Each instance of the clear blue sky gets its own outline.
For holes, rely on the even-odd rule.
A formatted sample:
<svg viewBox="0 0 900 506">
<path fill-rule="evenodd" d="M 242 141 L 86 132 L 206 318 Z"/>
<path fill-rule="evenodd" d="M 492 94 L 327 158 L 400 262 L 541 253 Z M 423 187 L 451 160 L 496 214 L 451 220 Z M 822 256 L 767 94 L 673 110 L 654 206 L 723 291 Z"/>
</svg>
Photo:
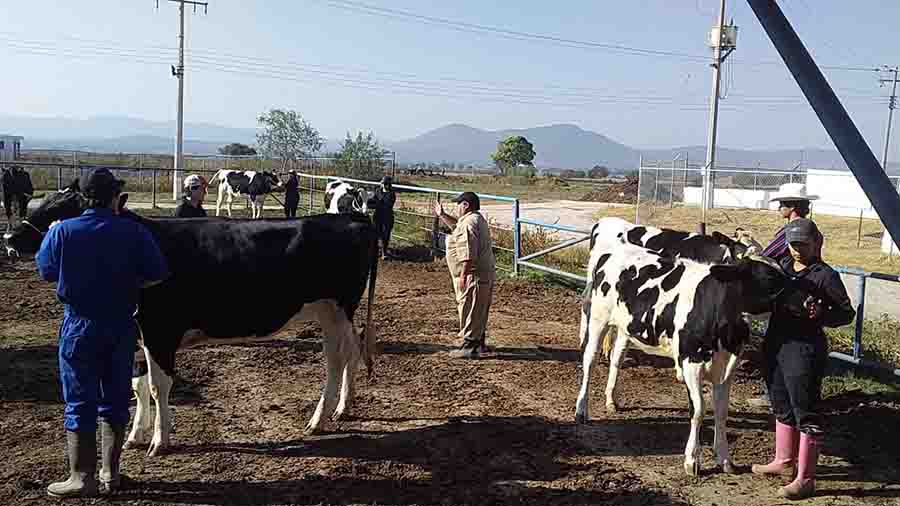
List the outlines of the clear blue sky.
<svg viewBox="0 0 900 506">
<path fill-rule="evenodd" d="M 370 129 L 385 141 L 407 138 L 454 121 L 485 129 L 517 128 L 570 122 L 639 148 L 705 144 L 711 71 L 706 62 L 681 57 L 629 55 L 602 49 L 585 49 L 457 31 L 430 24 L 365 14 L 343 2 L 316 0 L 210 0 L 210 12 L 187 15 L 188 69 L 185 120 L 255 128 L 257 114 L 270 107 L 296 108 L 327 138 L 341 138 L 347 130 Z M 0 114 L 75 117 L 123 115 L 169 121 L 175 118 L 176 83 L 169 70 L 177 43 L 177 4 L 162 0 L 156 10 L 155 0 L 0 2 L 2 68 Z M 464 22 L 585 41 L 701 56 L 710 54 L 704 42 L 715 18 L 718 0 L 637 0 L 499 1 L 359 0 L 369 5 Z M 747 148 L 828 147 L 833 146 L 784 66 L 758 22 L 745 1 L 727 0 L 727 15 L 739 26 L 738 49 L 733 54 L 733 80 L 720 117 L 720 146 Z M 780 4 L 819 64 L 854 66 L 900 64 L 896 35 L 900 3 L 880 0 L 780 0 Z M 878 88 L 878 73 L 826 70 L 827 78 L 880 158 L 887 113 L 887 88 Z"/>
</svg>

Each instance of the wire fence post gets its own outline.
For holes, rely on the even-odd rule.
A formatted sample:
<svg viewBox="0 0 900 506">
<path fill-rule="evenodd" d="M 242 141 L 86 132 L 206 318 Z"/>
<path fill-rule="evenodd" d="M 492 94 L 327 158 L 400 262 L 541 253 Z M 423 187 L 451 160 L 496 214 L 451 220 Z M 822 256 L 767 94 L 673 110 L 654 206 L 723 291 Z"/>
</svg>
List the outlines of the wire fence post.
<svg viewBox="0 0 900 506">
<path fill-rule="evenodd" d="M 854 359 L 859 359 L 862 354 L 862 346 L 861 342 L 862 338 L 864 318 L 865 298 L 867 277 L 864 275 L 859 276 L 859 282 L 857 286 L 857 296 L 858 300 L 853 345 L 853 355 Z"/>
<path fill-rule="evenodd" d="M 514 276 L 518 276 L 519 270 L 518 260 L 521 255 L 520 245 L 521 243 L 521 224 L 519 220 L 520 216 L 520 203 L 519 199 L 515 199 L 513 206 L 513 222 L 514 226 L 513 235 L 513 272 Z"/>
<path fill-rule="evenodd" d="M 152 172 L 152 208 L 157 209 L 157 169 L 153 167 Z"/>
</svg>

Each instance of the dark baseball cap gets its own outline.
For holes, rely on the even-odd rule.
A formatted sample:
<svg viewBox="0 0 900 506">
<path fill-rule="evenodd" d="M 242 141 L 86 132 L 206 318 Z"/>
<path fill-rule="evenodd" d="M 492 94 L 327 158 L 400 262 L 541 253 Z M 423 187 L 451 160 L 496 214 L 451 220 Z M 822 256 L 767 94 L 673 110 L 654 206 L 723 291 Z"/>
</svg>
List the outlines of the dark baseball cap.
<svg viewBox="0 0 900 506">
<path fill-rule="evenodd" d="M 455 203 L 466 202 L 470 204 L 470 206 L 476 209 L 480 208 L 480 200 L 478 196 L 473 192 L 468 192 L 468 191 L 461 194 L 452 201 Z"/>
<path fill-rule="evenodd" d="M 785 238 L 788 243 L 801 242 L 815 242 L 821 234 L 813 221 L 803 218 L 799 218 L 788 222 L 785 226 Z"/>
<path fill-rule="evenodd" d="M 83 193 L 90 198 L 104 199 L 113 197 L 115 193 L 120 192 L 124 186 L 125 182 L 116 178 L 109 169 L 103 168 L 97 168 L 91 170 L 82 176 L 80 182 L 80 186 Z"/>
</svg>

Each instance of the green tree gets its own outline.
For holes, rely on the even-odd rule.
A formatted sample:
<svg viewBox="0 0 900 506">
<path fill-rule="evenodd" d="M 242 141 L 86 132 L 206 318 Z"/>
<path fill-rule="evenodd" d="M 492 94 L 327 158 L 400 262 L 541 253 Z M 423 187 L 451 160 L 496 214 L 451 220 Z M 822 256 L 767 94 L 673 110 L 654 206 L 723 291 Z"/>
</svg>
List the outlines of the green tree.
<svg viewBox="0 0 900 506">
<path fill-rule="evenodd" d="M 533 165 L 533 161 L 536 155 L 532 145 L 524 136 L 511 136 L 498 143 L 497 149 L 491 156 L 492 159 L 504 175 L 515 175 L 521 165 L 531 169 L 526 172 L 534 173 Z"/>
<path fill-rule="evenodd" d="M 389 153 L 379 143 L 371 131 L 364 136 L 360 131 L 355 138 L 351 137 L 349 131 L 342 143 L 340 151 L 337 156 L 337 165 L 340 173 L 353 177 L 363 179 L 379 179 L 383 173 L 385 164 L 385 155 Z"/>
<path fill-rule="evenodd" d="M 290 110 L 272 109 L 267 113 L 263 113 L 258 117 L 258 121 L 263 127 L 263 131 L 257 134 L 257 143 L 262 154 L 269 157 L 282 159 L 282 171 L 286 170 L 288 161 L 307 157 L 320 150 L 325 141 L 319 134 L 298 112 Z"/>
<path fill-rule="evenodd" d="M 256 155 L 257 151 L 253 148 L 244 144 L 238 143 L 231 143 L 218 149 L 218 153 L 223 155 L 234 156 L 239 156 Z"/>
</svg>

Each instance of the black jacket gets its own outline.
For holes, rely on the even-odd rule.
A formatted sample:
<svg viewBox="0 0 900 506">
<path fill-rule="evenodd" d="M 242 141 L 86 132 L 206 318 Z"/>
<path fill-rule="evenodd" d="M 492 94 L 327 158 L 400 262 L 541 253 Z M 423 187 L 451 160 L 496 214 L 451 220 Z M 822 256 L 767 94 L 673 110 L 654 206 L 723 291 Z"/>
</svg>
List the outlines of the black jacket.
<svg viewBox="0 0 900 506">
<path fill-rule="evenodd" d="M 180 218 L 208 217 L 206 212 L 202 207 L 195 207 L 189 203 L 185 198 L 176 208 L 174 212 L 174 216 Z"/>
<path fill-rule="evenodd" d="M 396 194 L 393 190 L 387 191 L 380 187 L 375 190 L 373 197 L 375 220 L 392 219 L 394 214 L 393 210 L 396 200 Z"/>
<path fill-rule="evenodd" d="M 784 290 L 777 298 L 766 337 L 776 337 L 789 340 L 794 339 L 804 340 L 824 336 L 823 327 L 839 327 L 851 323 L 856 314 L 839 274 L 827 264 L 819 260 L 800 272 L 794 270 L 793 259 L 789 256 L 782 259 L 780 264 L 789 278 Z M 804 303 L 810 295 L 817 300 L 821 300 L 822 311 L 816 320 L 810 320 Z"/>
</svg>

